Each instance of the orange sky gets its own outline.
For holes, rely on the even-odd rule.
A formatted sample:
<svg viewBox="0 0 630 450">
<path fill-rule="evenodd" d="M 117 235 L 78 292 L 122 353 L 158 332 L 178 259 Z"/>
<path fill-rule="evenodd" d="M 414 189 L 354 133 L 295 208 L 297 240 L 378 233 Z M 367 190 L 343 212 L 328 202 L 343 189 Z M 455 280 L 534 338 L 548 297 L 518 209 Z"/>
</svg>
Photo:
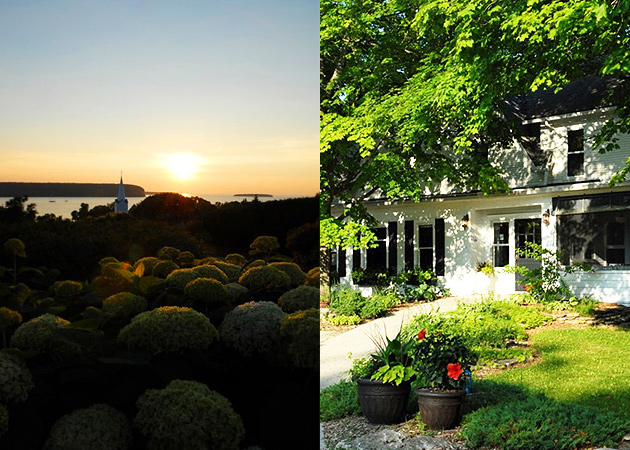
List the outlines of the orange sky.
<svg viewBox="0 0 630 450">
<path fill-rule="evenodd" d="M 85 2 L 71 0 L 55 2 L 0 2 L 0 181 L 117 182 L 122 169 L 125 183 L 141 185 L 148 191 L 174 191 L 202 195 L 228 195 L 244 192 L 268 193 L 277 196 L 313 196 L 319 189 L 319 3 L 312 1 L 290 2 L 285 0 L 222 2 L 179 2 L 139 1 Z"/>
</svg>

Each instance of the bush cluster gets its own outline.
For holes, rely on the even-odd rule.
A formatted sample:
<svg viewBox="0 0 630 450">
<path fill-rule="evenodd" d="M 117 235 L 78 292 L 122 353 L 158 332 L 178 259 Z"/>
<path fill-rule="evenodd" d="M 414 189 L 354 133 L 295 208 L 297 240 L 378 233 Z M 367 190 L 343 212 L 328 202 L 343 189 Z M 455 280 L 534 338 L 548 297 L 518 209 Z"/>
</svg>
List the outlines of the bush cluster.
<svg viewBox="0 0 630 450">
<path fill-rule="evenodd" d="M 214 341 L 218 338 L 218 332 L 206 316 L 190 308 L 166 306 L 139 314 L 132 319 L 131 323 L 120 330 L 118 337 L 119 341 L 125 343 L 129 348 L 146 350 L 153 354 L 194 350 L 204 350 Z"/>
<path fill-rule="evenodd" d="M 265 265 L 263 266 L 252 267 L 246 270 L 239 279 L 238 282 L 246 287 L 250 290 L 273 291 L 285 291 L 290 287 L 291 281 L 288 275 L 284 272 L 276 268 Z"/>
<path fill-rule="evenodd" d="M 207 311 L 208 307 L 222 306 L 229 305 L 230 303 L 226 287 L 220 282 L 212 278 L 197 278 L 186 285 L 184 292 L 188 304 L 194 307 L 199 307 Z"/>
<path fill-rule="evenodd" d="M 39 352 L 48 353 L 55 358 L 64 359 L 73 355 L 77 354 L 80 350 L 77 345 L 67 341 L 59 339 L 56 333 L 61 329 L 69 325 L 70 322 L 57 316 L 50 314 L 44 314 L 20 325 L 15 331 L 12 337 L 11 342 L 12 346 L 25 350 L 31 350 Z"/>
<path fill-rule="evenodd" d="M 268 265 L 271 267 L 273 267 L 285 273 L 289 276 L 291 286 L 294 287 L 304 284 L 306 279 L 306 275 L 300 268 L 297 264 L 288 262 L 275 262 Z"/>
<path fill-rule="evenodd" d="M 122 318 L 131 318 L 142 312 L 146 311 L 148 305 L 147 301 L 144 297 L 127 292 L 122 292 L 108 297 L 103 302 L 103 311 Z"/>
<path fill-rule="evenodd" d="M 32 377 L 30 372 L 22 360 L 6 352 L 0 352 L 0 401 L 14 403 L 23 402 L 27 399 L 29 392 L 33 389 L 34 385 Z"/>
<path fill-rule="evenodd" d="M 159 278 L 165 278 L 172 272 L 179 269 L 179 267 L 176 263 L 171 260 L 161 260 L 154 265 L 152 269 L 152 275 Z"/>
<path fill-rule="evenodd" d="M 277 304 L 270 302 L 249 302 L 238 306 L 226 315 L 219 329 L 221 340 L 244 356 L 249 357 L 256 355 L 267 355 L 277 350 L 281 342 L 281 336 L 280 329 L 282 320 L 286 315 Z"/>
<path fill-rule="evenodd" d="M 193 269 L 177 269 L 170 273 L 166 278 L 167 285 L 172 288 L 176 289 L 183 292 L 187 284 L 196 279 L 201 277 L 200 273 Z"/>
<path fill-rule="evenodd" d="M 240 265 L 217 261 L 213 265 L 217 268 L 221 270 L 227 277 L 227 282 L 237 282 L 241 274 L 241 267 Z"/>
<path fill-rule="evenodd" d="M 442 332 L 461 335 L 465 339 L 468 346 L 478 354 L 481 362 L 485 363 L 497 359 L 514 358 L 524 360 L 527 356 L 531 356 L 531 350 L 527 348 L 511 347 L 512 342 L 526 339 L 526 330 L 537 327 L 551 320 L 549 316 L 544 314 L 536 307 L 523 307 L 513 302 L 488 300 L 484 302 L 471 304 L 462 304 L 455 311 L 441 315 L 418 315 L 409 324 L 405 330 L 410 334 L 416 334 L 422 329 L 432 332 Z"/>
<path fill-rule="evenodd" d="M 96 404 L 86 408 L 78 409 L 58 419 L 52 428 L 44 446 L 43 450 L 126 450 L 131 448 L 132 442 L 132 434 L 130 425 L 125 415 L 111 406 L 104 404 Z"/>
<path fill-rule="evenodd" d="M 343 287 L 335 290 L 331 293 L 331 299 L 329 307 L 336 316 L 340 316 L 351 317 L 356 316 L 360 318 L 373 318 L 378 317 L 385 313 L 388 309 L 398 303 L 398 298 L 394 293 L 377 291 L 376 293 L 368 297 L 363 297 L 360 292 L 347 287 Z"/>
<path fill-rule="evenodd" d="M 228 277 L 225 272 L 215 265 L 203 264 L 205 265 L 200 265 L 191 269 L 201 277 L 206 278 L 212 278 L 226 285 L 229 281 Z"/>
<path fill-rule="evenodd" d="M 319 289 L 308 286 L 300 286 L 296 288 L 286 292 L 279 298 L 278 302 L 283 311 L 287 313 L 292 313 L 298 311 L 314 308 L 318 308 L 320 295 Z"/>
<path fill-rule="evenodd" d="M 296 312 L 288 315 L 282 319 L 280 331 L 287 347 L 287 353 L 295 367 L 303 367 L 316 369 L 319 364 L 319 309 L 310 309 L 308 310 Z"/>
<path fill-rule="evenodd" d="M 143 434 L 149 438 L 148 449 L 157 450 L 173 450 L 177 449 L 198 450 L 214 449 L 219 450 L 237 450 L 239 443 L 244 437 L 244 428 L 240 416 L 235 413 L 229 401 L 218 393 L 209 389 L 206 385 L 195 381 L 173 380 L 163 389 L 150 389 L 140 396 L 136 403 L 138 410 L 133 423 Z"/>
</svg>

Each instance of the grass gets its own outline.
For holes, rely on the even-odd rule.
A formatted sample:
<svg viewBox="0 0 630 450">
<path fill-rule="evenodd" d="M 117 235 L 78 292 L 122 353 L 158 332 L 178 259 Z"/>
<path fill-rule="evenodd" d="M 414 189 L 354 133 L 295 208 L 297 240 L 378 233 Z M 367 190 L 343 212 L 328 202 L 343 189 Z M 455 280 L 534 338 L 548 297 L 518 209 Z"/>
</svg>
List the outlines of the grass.
<svg viewBox="0 0 630 450">
<path fill-rule="evenodd" d="M 479 409 L 465 416 L 460 434 L 471 448 L 496 447 L 506 450 L 565 450 L 596 446 L 615 447 L 621 438 L 630 431 L 630 381 L 625 362 L 630 351 L 630 332 L 612 328 L 590 328 L 586 329 L 568 329 L 542 330 L 532 336 L 533 347 L 543 356 L 540 364 L 508 370 L 479 381 L 475 390 L 480 394 L 471 409 Z"/>
<path fill-rule="evenodd" d="M 344 380 L 334 385 L 324 388 L 320 393 L 320 420 L 325 421 L 341 418 L 357 414 L 361 414 L 361 409 L 358 400 L 358 396 L 356 384 L 347 380 Z"/>
<path fill-rule="evenodd" d="M 505 371 L 492 377 L 494 381 L 533 388 L 547 397 L 561 402 L 587 405 L 612 412 L 630 420 L 630 378 L 627 364 L 630 353 L 630 332 L 617 329 L 601 328 L 544 330 L 534 334 L 531 340 L 536 351 L 543 356 L 542 362 L 532 366 Z"/>
</svg>

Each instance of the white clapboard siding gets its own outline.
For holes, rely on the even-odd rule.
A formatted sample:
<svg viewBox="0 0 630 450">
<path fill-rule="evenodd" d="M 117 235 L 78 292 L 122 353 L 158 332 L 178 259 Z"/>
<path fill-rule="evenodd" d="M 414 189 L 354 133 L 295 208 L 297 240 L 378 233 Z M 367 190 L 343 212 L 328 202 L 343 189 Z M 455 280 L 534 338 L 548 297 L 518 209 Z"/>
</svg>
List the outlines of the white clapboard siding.
<svg viewBox="0 0 630 450">
<path fill-rule="evenodd" d="M 613 303 L 620 303 L 630 306 L 630 269 L 624 270 L 602 270 L 590 273 L 578 272 L 566 275 L 565 279 L 568 284 L 577 297 L 582 298 L 582 297 L 591 296 L 599 301 Z"/>
</svg>

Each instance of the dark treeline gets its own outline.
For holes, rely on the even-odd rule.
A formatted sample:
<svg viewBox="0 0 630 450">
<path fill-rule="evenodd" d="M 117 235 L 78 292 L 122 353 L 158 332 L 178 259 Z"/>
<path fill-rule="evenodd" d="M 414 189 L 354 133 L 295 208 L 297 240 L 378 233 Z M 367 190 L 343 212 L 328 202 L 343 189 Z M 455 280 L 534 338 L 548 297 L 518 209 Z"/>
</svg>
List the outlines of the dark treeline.
<svg viewBox="0 0 630 450">
<path fill-rule="evenodd" d="M 17 182 L 0 182 L 0 197 L 18 197 L 22 196 L 39 197 L 116 197 L 118 190 L 118 184 L 106 183 L 39 183 Z M 145 193 L 144 188 L 136 185 L 126 184 L 125 189 L 127 197 L 144 197 Z"/>
<path fill-rule="evenodd" d="M 305 270 L 318 266 L 319 230 L 318 225 L 318 197 L 302 198 L 262 202 L 249 201 L 214 204 L 197 197 L 186 197 L 176 194 L 157 194 L 147 198 L 130 210 L 129 214 L 114 214 L 106 207 L 89 208 L 88 204 L 72 214 L 73 220 L 59 218 L 52 215 L 37 216 L 35 205 L 29 204 L 27 197 L 14 198 L 0 208 L 0 243 L 15 237 L 26 243 L 30 265 L 59 269 L 67 278 L 81 280 L 89 279 L 98 268 L 98 261 L 107 256 L 131 262 L 148 255 L 154 255 L 163 246 L 171 246 L 201 257 L 232 253 L 239 253 L 247 257 L 250 243 L 258 236 L 268 235 L 277 237 L 281 247 L 278 252 L 290 257 Z"/>
</svg>

